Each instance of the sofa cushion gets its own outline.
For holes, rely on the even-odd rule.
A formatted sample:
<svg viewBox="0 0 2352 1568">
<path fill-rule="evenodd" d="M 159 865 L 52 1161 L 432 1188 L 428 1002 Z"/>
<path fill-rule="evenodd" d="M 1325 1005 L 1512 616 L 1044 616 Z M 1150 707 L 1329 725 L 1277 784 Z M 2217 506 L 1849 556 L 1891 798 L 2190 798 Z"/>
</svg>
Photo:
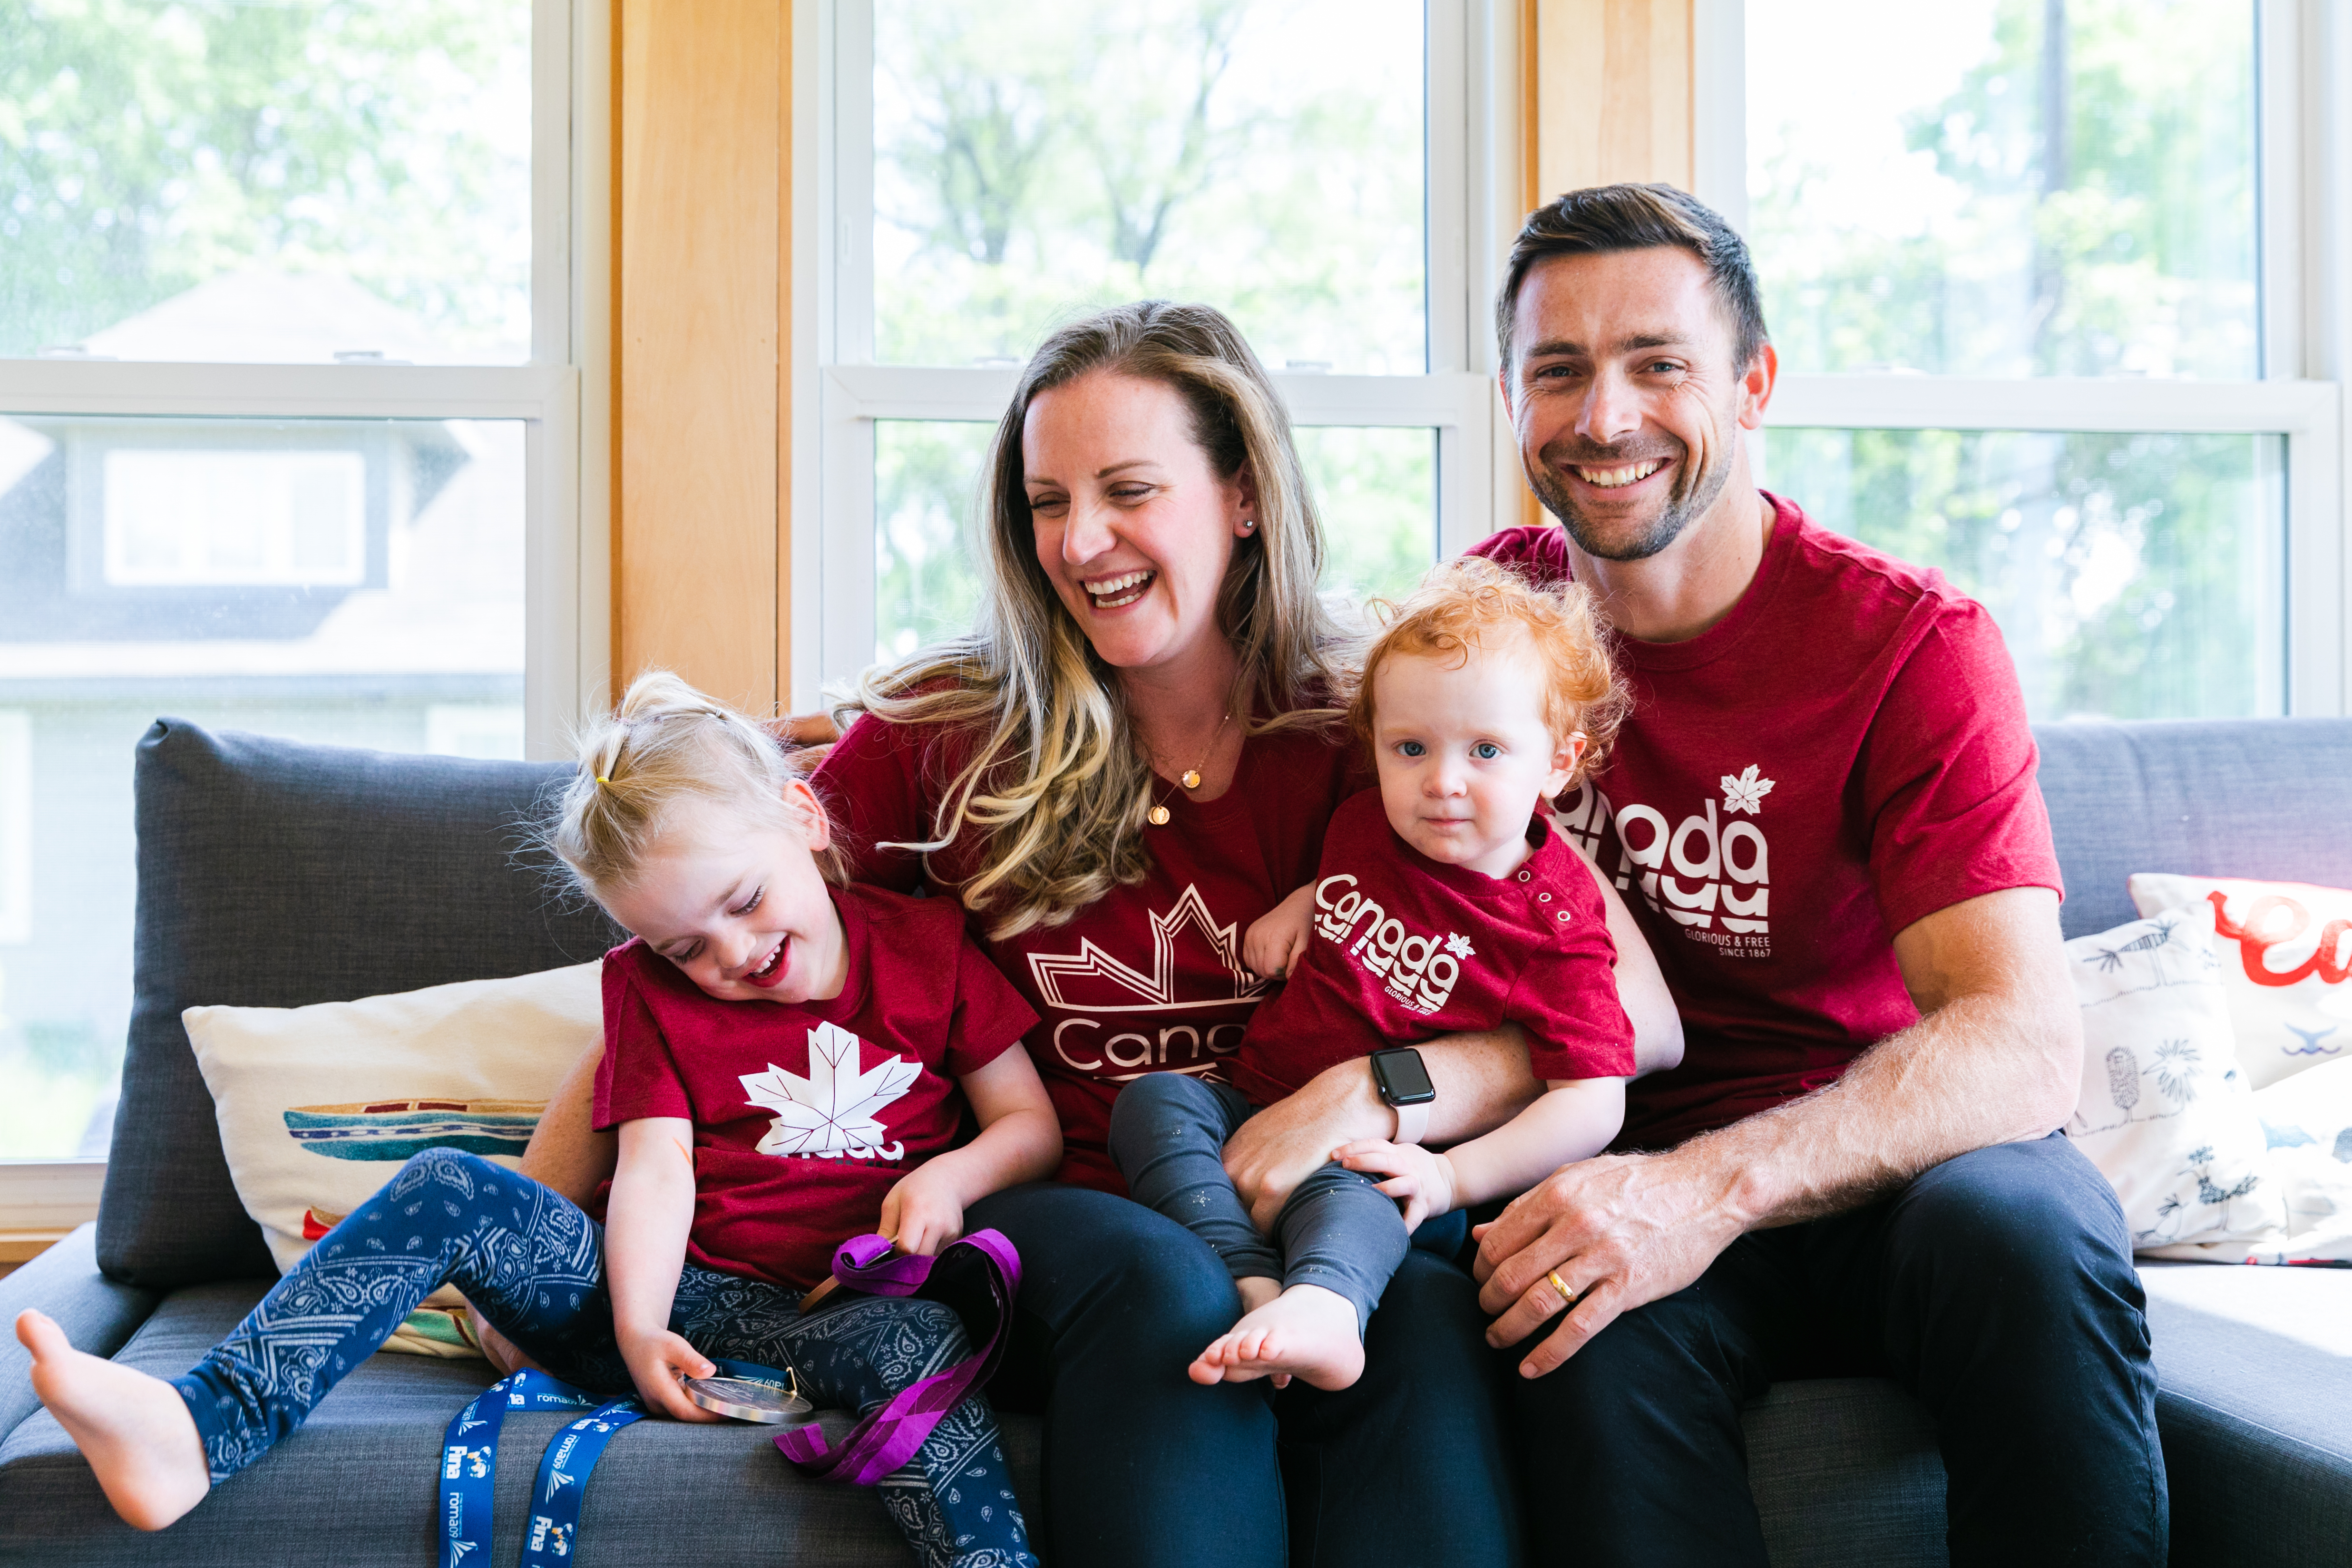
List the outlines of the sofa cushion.
<svg viewBox="0 0 2352 1568">
<path fill-rule="evenodd" d="M 2171 1487 L 2174 1568 L 2315 1568 L 2343 1563 L 2352 1531 L 2352 1270 L 2150 1263 L 2141 1265 L 2159 1385 L 2158 1421 Z"/>
<path fill-rule="evenodd" d="M 192 1513 L 163 1533 L 141 1534 L 116 1520 L 87 1466 L 46 1411 L 25 1421 L 0 1449 L 0 1562 L 52 1567 L 289 1561 L 285 1542 L 304 1542 L 300 1554 L 352 1568 L 412 1568 L 436 1561 L 439 1461 L 446 1424 L 491 1377 L 485 1364 L 376 1356 L 364 1361 L 319 1405 L 305 1427 L 247 1470 L 217 1487 Z M 873 1490 L 809 1479 L 789 1466 L 772 1447 L 772 1427 L 640 1422 L 616 1436 L 593 1475 L 582 1516 L 586 1562 L 694 1563 L 702 1568 L 900 1564 L 910 1558 Z M 178 1375 L 251 1308 L 267 1281 L 203 1285 L 172 1293 L 116 1359 L 159 1375 Z M 571 1416 L 517 1412 L 507 1419 L 495 1493 L 495 1536 L 485 1561 L 499 1565 L 520 1561 L 530 1493 L 545 1445 Z M 1011 1416 L 1004 1423 L 1006 1456 L 1025 1511 L 1038 1517 L 1039 1423 Z M 825 1425 L 837 1441 L 851 1423 L 833 1414 Z"/>
<path fill-rule="evenodd" d="M 2068 938 L 2101 932 L 2136 917 L 2126 880 L 2137 871 L 2315 882 L 2352 887 L 2352 835 L 2343 831 L 2344 781 L 2352 776 L 2352 718 L 2126 722 L 2074 721 L 2037 727 L 2041 786 L 2049 810 L 2067 894 L 2061 919 Z"/>
<path fill-rule="evenodd" d="M 192 1005 L 294 1007 L 560 967 L 596 958 L 618 935 L 595 906 L 568 896 L 528 851 L 528 826 L 541 789 L 568 770 L 562 765 L 504 763 L 329 747 L 202 727 L 172 718 L 157 720 L 138 746 L 135 782 L 138 881 L 134 996 L 119 1111 L 99 1218 L 98 1260 L 114 1279 L 157 1287 L 270 1273 L 270 1254 L 231 1184 L 216 1125 L 180 1015 Z"/>
</svg>

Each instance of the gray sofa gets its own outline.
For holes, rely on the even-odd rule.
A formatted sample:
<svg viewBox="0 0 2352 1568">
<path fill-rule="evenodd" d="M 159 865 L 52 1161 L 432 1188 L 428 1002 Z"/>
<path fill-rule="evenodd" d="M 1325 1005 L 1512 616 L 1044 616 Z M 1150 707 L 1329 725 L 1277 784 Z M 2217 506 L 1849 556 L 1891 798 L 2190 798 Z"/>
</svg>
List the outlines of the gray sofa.
<svg viewBox="0 0 2352 1568">
<path fill-rule="evenodd" d="M 517 855 L 520 826 L 555 769 L 309 747 L 163 720 L 138 747 L 138 981 L 122 1094 L 100 1220 L 0 1283 L 0 1322 L 32 1304 L 58 1317 L 79 1346 L 167 1376 L 183 1370 L 257 1299 L 273 1271 L 259 1232 L 240 1210 L 179 1015 L 191 1003 L 297 1005 L 556 967 L 594 956 L 611 935 L 596 912 L 559 899 Z M 2352 1557 L 2352 1272 L 2184 1267 L 2147 1269 L 2177 1564 L 2337 1564 Z M 436 1467 L 444 1423 L 488 1377 L 483 1364 L 378 1355 L 330 1396 L 302 1431 L 163 1535 L 142 1535 L 117 1522 L 77 1453 L 32 1396 L 21 1350 L 0 1343 L 0 1563 L 336 1563 L 414 1568 L 436 1560 Z M 2129 919 L 2125 875 L 2147 869 L 2277 876 L 2352 886 L 2352 721 L 2060 726 L 2042 731 L 2042 779 L 2070 886 L 2070 936 Z M 870 1494 L 809 1481 L 783 1466 L 760 1429 L 645 1423 L 619 1437 L 585 1500 L 583 1556 L 590 1563 L 674 1559 L 704 1565 L 904 1563 L 907 1552 Z M 1782 1384 L 1748 1414 L 1751 1475 L 1777 1564 L 1944 1563 L 1942 1471 L 1925 1413 L 1889 1384 L 1842 1380 Z M 562 1416 L 517 1414 L 499 1480 L 493 1566 L 516 1563 L 536 1456 Z M 1026 1507 L 1038 1511 L 1039 1423 L 1009 1415 L 1007 1448 Z"/>
</svg>

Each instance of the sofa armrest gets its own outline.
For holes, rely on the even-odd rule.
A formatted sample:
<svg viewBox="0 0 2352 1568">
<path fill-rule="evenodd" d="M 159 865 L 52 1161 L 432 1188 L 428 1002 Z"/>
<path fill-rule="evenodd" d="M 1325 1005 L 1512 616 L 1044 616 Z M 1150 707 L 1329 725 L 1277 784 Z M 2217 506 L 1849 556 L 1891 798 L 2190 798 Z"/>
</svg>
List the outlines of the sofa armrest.
<svg viewBox="0 0 2352 1568">
<path fill-rule="evenodd" d="M 0 1280 L 0 1439 L 39 1407 L 29 1376 L 30 1354 L 15 1339 L 13 1324 L 19 1312 L 35 1307 L 58 1321 L 75 1347 L 98 1356 L 112 1356 L 152 1312 L 162 1293 L 119 1283 L 101 1275 L 95 1260 L 95 1224 L 84 1224 L 37 1257 Z"/>
</svg>

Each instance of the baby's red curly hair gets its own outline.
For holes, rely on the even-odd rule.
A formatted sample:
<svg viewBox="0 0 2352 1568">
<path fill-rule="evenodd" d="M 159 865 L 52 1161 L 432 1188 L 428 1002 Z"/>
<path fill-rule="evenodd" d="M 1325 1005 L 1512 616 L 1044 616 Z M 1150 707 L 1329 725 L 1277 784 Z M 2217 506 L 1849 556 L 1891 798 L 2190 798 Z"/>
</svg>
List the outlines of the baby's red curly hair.
<svg viewBox="0 0 2352 1568">
<path fill-rule="evenodd" d="M 1524 639 L 1549 676 L 1542 695 L 1542 718 L 1557 742 L 1580 730 L 1588 741 L 1571 785 L 1605 759 L 1627 708 L 1627 693 L 1614 665 L 1590 591 L 1573 582 L 1553 591 L 1538 589 L 1514 570 L 1482 558 L 1464 557 L 1437 565 L 1411 594 L 1398 601 L 1374 600 L 1370 608 L 1383 622 L 1367 651 L 1347 709 L 1351 731 L 1368 745 L 1372 740 L 1374 681 L 1381 668 L 1391 657 L 1507 651 Z"/>
</svg>

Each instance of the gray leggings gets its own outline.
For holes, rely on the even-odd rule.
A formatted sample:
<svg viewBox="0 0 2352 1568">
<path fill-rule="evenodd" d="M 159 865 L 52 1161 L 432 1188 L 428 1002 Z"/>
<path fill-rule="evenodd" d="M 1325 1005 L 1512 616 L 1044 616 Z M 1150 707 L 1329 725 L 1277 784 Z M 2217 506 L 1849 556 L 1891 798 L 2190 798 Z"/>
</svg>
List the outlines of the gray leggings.
<svg viewBox="0 0 2352 1568">
<path fill-rule="evenodd" d="M 1328 1162 L 1303 1180 L 1282 1207 L 1271 1241 L 1255 1227 L 1222 1163 L 1222 1146 L 1258 1109 L 1235 1089 L 1177 1072 L 1157 1072 L 1138 1079 L 1120 1091 L 1110 1117 L 1108 1146 L 1136 1200 L 1192 1230 L 1218 1254 L 1234 1278 L 1276 1278 L 1286 1287 L 1309 1283 L 1333 1291 L 1356 1305 L 1360 1334 L 1411 1244 L 1397 1203 L 1376 1188 L 1378 1179 Z"/>
</svg>

